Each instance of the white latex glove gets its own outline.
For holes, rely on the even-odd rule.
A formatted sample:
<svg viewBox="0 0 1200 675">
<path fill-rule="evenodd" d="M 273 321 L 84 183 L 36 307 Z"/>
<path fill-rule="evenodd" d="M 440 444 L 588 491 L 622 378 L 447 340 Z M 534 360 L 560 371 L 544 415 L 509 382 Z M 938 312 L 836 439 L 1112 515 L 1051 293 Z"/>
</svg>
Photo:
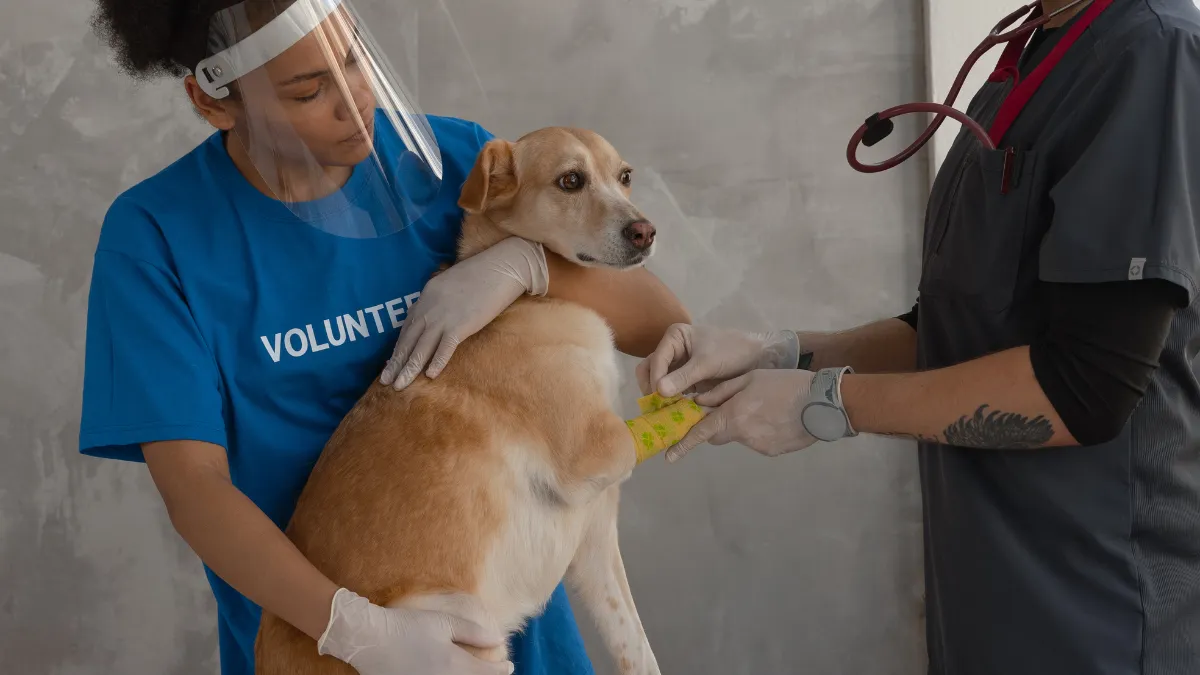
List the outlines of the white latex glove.
<svg viewBox="0 0 1200 675">
<path fill-rule="evenodd" d="M 814 373 L 802 370 L 756 370 L 724 382 L 695 397 L 696 403 L 706 408 L 714 408 L 676 444 L 666 451 L 667 461 L 675 462 L 700 444 L 707 443 L 717 445 L 738 442 L 763 455 L 772 457 L 805 449 L 817 440 L 807 432 L 802 424 L 801 413 L 806 403 Z"/>
<path fill-rule="evenodd" d="M 319 654 L 332 656 L 350 665 L 361 675 L 511 675 L 514 665 L 510 662 L 493 663 L 479 659 L 454 642 L 481 648 L 494 648 L 504 645 L 504 636 L 481 626 L 446 614 L 419 610 L 395 609 L 377 606 L 348 589 L 342 588 L 334 596 L 329 623 L 317 646 Z"/>
<path fill-rule="evenodd" d="M 459 262 L 429 281 L 405 321 L 392 355 L 381 376 L 381 382 L 398 390 L 408 386 L 424 368 L 431 379 L 440 374 L 461 342 L 486 326 L 523 294 L 545 295 L 548 288 L 548 270 L 543 246 L 518 237 L 510 237 L 471 257 Z"/>
<path fill-rule="evenodd" d="M 717 382 L 740 376 L 756 369 L 796 369 L 800 356 L 800 346 L 794 331 L 774 331 L 766 333 L 751 333 L 725 328 L 676 324 L 668 329 L 653 353 L 638 365 L 636 372 L 643 396 L 653 393 L 669 396 L 711 389 Z"/>
</svg>

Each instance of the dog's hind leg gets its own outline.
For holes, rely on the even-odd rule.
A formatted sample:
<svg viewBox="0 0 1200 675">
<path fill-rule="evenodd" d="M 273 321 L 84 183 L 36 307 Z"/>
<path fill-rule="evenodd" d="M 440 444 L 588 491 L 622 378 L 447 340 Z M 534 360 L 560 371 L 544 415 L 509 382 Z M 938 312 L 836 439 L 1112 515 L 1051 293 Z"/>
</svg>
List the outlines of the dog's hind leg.
<svg viewBox="0 0 1200 675">
<path fill-rule="evenodd" d="M 660 670 L 637 612 L 629 586 L 618 543 L 617 516 L 619 497 L 619 487 L 615 485 L 607 489 L 594 503 L 586 532 L 566 575 L 568 584 L 573 588 L 595 622 L 599 632 L 622 675 L 660 675 Z"/>
</svg>

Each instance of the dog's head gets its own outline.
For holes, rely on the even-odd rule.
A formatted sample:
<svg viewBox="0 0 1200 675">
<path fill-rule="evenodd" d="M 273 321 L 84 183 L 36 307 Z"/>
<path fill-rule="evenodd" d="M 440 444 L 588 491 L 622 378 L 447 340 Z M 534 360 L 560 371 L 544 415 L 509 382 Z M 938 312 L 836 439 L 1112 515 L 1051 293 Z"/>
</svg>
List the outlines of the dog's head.
<svg viewBox="0 0 1200 675">
<path fill-rule="evenodd" d="M 553 127 L 532 132 L 513 142 L 497 139 L 487 142 L 462 188 L 459 204 L 468 214 L 482 215 L 506 233 L 542 243 L 547 249 L 578 264 L 622 269 L 641 265 L 654 253 L 655 228 L 630 200 L 632 169 L 603 137 L 588 130 Z"/>
</svg>

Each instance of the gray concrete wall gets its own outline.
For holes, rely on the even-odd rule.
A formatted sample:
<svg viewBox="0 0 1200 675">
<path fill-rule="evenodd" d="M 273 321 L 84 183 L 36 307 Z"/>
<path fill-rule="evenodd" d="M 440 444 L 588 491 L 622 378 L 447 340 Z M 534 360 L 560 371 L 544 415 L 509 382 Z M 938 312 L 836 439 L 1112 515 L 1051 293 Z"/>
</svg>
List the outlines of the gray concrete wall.
<svg viewBox="0 0 1200 675">
<path fill-rule="evenodd" d="M 903 311 L 911 303 L 926 177 L 922 161 L 878 177 L 855 174 L 844 162 L 845 142 L 859 122 L 872 111 L 923 95 L 920 1 L 916 0 L 415 0 L 407 21 L 374 26 L 384 45 L 404 34 L 419 34 L 411 65 L 425 110 L 476 119 L 499 135 L 513 137 L 544 124 L 592 127 L 609 138 L 638 169 L 635 196 L 662 230 L 662 253 L 652 266 L 683 298 L 699 321 L 755 327 L 839 328 Z M 0 11 L 0 452 L 0 673 L 151 675 L 216 673 L 214 606 L 197 560 L 171 528 L 144 467 L 82 458 L 76 454 L 87 290 L 92 253 L 103 213 L 116 193 L 187 151 L 207 134 L 174 81 L 138 86 L 115 71 L 86 24 L 91 3 L 74 0 L 6 0 Z M 734 446 L 700 449 L 678 467 L 652 461 L 634 476 L 625 493 L 621 538 L 635 596 L 665 673 L 856 673 L 911 675 L 922 672 L 920 510 L 913 448 L 907 443 L 863 438 L 771 461 Z M 624 394 L 632 411 L 636 394 L 630 359 Z M 908 122 L 898 133 L 911 139 L 917 130 Z M 383 16 L 376 0 L 365 13 Z"/>
</svg>

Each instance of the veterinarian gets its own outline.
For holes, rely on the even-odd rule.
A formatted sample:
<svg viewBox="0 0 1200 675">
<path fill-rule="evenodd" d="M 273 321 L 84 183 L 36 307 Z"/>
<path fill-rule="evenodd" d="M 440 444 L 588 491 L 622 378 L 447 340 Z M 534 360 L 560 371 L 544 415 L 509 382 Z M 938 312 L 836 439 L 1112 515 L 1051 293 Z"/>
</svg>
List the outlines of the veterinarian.
<svg viewBox="0 0 1200 675">
<path fill-rule="evenodd" d="M 936 675 L 1194 674 L 1200 672 L 1200 314 L 1195 304 L 1200 268 L 1200 18 L 1192 0 L 1116 0 L 1104 8 L 1086 2 L 1036 32 L 1015 66 L 1026 79 L 1079 27 L 1080 31 L 992 151 L 969 132 L 959 135 L 936 179 L 928 205 L 918 302 L 907 314 L 839 332 L 748 332 L 706 327 L 675 326 L 638 370 L 642 390 L 671 396 L 691 389 L 711 412 L 667 453 L 675 460 L 702 443 L 739 443 L 774 457 L 862 433 L 918 438 L 924 521 L 929 671 Z M 981 88 L 968 111 L 986 130 L 1013 86 L 1003 73 Z M 1046 0 L 1047 14 L 1069 3 Z"/>
<path fill-rule="evenodd" d="M 423 372 L 436 376 L 460 341 L 478 331 L 524 293 L 572 299 L 598 311 L 612 325 L 620 351 L 646 357 L 673 322 L 688 320 L 678 300 L 646 270 L 619 272 L 573 265 L 530 242 L 512 237 L 432 278 L 441 265 L 453 262 L 460 223 L 459 190 L 484 143 L 493 136 L 472 121 L 421 114 L 351 4 L 334 0 L 100 0 L 96 23 L 124 70 L 136 78 L 174 77 L 214 133 L 174 163 L 122 193 L 111 205 L 101 227 L 90 288 L 80 449 L 87 455 L 146 463 L 176 530 L 201 559 L 216 599 L 221 671 L 225 675 L 252 674 L 260 608 L 267 608 L 313 639 L 313 649 L 350 663 L 363 675 L 459 675 L 509 672 L 510 664 L 487 664 L 453 643 L 499 647 L 505 637 L 447 615 L 382 608 L 329 580 L 300 554 L 282 532 L 319 452 L 340 421 L 375 378 L 402 388 Z M 512 644 L 516 673 L 578 675 L 592 673 L 568 599 L 560 586 L 545 609 Z"/>
</svg>

